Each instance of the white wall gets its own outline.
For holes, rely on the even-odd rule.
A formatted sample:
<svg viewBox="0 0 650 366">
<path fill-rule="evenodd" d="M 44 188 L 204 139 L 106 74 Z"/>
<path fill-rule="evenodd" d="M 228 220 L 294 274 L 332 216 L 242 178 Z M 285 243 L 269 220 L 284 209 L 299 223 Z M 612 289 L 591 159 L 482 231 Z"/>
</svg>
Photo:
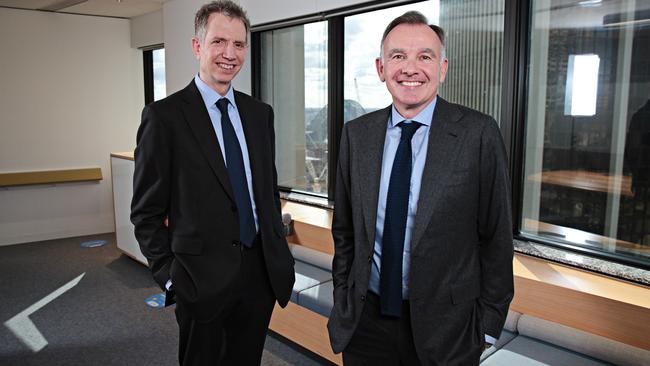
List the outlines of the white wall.
<svg viewBox="0 0 650 366">
<path fill-rule="evenodd" d="M 136 48 L 140 48 L 164 43 L 164 34 L 162 9 L 158 11 L 133 18 L 130 20 L 131 30 L 131 47 Z"/>
<path fill-rule="evenodd" d="M 164 37 L 165 45 L 165 67 L 167 96 L 183 88 L 190 82 L 192 78 L 198 71 L 198 63 L 194 57 L 191 47 L 191 41 L 194 31 L 194 16 L 196 12 L 207 0 L 174 0 L 163 3 L 163 10 Z"/>
<path fill-rule="evenodd" d="M 168 95 L 185 87 L 198 70 L 198 64 L 191 51 L 191 38 L 193 34 L 194 13 L 209 0 L 173 0 L 163 3 L 164 34 L 166 61 L 166 79 Z M 271 22 L 309 14 L 313 14 L 342 7 L 363 3 L 368 1 L 342 0 L 239 0 L 238 2 L 245 8 L 253 25 Z M 251 88 L 251 63 L 250 56 L 248 60 L 233 84 L 236 89 L 250 94 Z"/>
<path fill-rule="evenodd" d="M 369 1 L 349 0 L 276 0 L 272 1 L 256 0 L 241 0 L 240 2 L 248 12 L 251 21 L 253 25 L 271 22 L 310 14 L 314 14 L 335 9 L 364 3 Z"/>
<path fill-rule="evenodd" d="M 99 183 L 59 184 L 0 189 L 0 245 L 114 231 L 114 226 L 109 158 L 110 152 L 132 150 L 144 100 L 142 62 L 141 52 L 131 47 L 130 24 L 127 20 L 0 8 L 0 127 L 0 172 L 6 172 L 89 167 L 101 167 L 104 179 Z"/>
</svg>

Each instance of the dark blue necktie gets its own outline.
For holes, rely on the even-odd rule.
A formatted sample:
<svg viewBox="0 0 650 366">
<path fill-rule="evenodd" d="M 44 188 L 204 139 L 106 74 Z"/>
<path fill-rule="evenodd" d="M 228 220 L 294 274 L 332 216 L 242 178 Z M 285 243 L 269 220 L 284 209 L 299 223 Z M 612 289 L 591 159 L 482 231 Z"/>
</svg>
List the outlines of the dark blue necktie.
<svg viewBox="0 0 650 366">
<path fill-rule="evenodd" d="M 228 107 L 229 101 L 225 98 L 221 98 L 216 103 L 217 107 L 221 113 L 221 123 L 227 168 L 228 173 L 234 195 L 235 202 L 238 210 L 239 222 L 240 241 L 247 247 L 251 247 L 254 241 L 256 234 L 256 230 L 245 170 L 242 151 L 233 126 L 228 113 Z"/>
<path fill-rule="evenodd" d="M 402 122 L 397 125 L 401 128 L 401 138 L 395 156 L 391 172 L 387 196 L 381 254 L 380 285 L 380 304 L 382 315 L 401 317 L 402 295 L 402 263 L 407 219 L 412 168 L 412 156 L 411 139 L 421 124 L 416 122 L 408 123 Z"/>
</svg>

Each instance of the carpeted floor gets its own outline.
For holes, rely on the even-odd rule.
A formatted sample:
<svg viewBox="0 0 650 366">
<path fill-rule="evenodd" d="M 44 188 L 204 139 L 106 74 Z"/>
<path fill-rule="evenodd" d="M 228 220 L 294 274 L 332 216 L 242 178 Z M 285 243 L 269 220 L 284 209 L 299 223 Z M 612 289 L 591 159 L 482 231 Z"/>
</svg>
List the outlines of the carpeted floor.
<svg viewBox="0 0 650 366">
<path fill-rule="evenodd" d="M 172 308 L 160 309 L 148 307 L 143 300 L 160 292 L 146 267 L 122 254 L 116 248 L 114 234 L 98 235 L 0 247 L 0 323 L 0 366 L 61 365 L 177 365 L 177 326 Z M 7 326 L 7 321 L 84 273 L 78 284 L 32 313 L 29 318 L 47 341 L 47 346 L 37 352 L 31 351 Z M 271 334 L 267 338 L 262 365 L 329 365 L 328 362 L 282 338 Z M 79 245 L 86 240 L 108 240 L 105 246 L 84 249 Z"/>
</svg>

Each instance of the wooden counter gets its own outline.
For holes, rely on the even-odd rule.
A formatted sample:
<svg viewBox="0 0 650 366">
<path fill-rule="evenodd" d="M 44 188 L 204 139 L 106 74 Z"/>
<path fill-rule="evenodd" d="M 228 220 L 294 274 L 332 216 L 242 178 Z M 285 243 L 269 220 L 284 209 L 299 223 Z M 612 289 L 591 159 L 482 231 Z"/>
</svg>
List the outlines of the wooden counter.
<svg viewBox="0 0 650 366">
<path fill-rule="evenodd" d="M 113 195 L 115 226 L 117 248 L 130 257 L 144 264 L 147 264 L 147 260 L 141 252 L 139 245 L 135 237 L 133 225 L 130 220 L 131 204 L 133 193 L 133 177 L 134 171 L 133 152 L 121 152 L 117 153 L 111 153 L 111 171 Z"/>
<path fill-rule="evenodd" d="M 134 153 L 132 152 L 114 152 L 116 153 L 111 153 L 110 156 L 112 157 L 129 160 L 133 161 L 134 159 Z"/>
<path fill-rule="evenodd" d="M 83 182 L 100 182 L 103 178 L 101 168 L 95 167 L 91 168 L 71 169 L 42 170 L 34 171 L 0 173 L 0 187 L 10 187 L 32 185 Z"/>
<path fill-rule="evenodd" d="M 333 213 L 332 210 L 324 209 L 288 201 L 282 199 L 282 213 L 290 213 L 294 222 L 294 234 L 286 239 L 294 243 L 300 243 L 305 246 L 329 254 L 334 254 L 333 239 L 330 231 Z"/>
</svg>

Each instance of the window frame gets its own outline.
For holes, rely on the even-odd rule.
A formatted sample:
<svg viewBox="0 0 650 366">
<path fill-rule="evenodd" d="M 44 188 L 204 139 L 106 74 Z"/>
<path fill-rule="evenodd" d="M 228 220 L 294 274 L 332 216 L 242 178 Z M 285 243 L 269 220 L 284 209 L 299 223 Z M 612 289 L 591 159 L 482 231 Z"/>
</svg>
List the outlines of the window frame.
<svg viewBox="0 0 650 366">
<path fill-rule="evenodd" d="M 143 60 L 144 91 L 145 105 L 151 104 L 154 100 L 154 81 L 153 58 L 153 51 L 161 49 L 164 49 L 164 44 L 158 44 L 142 48 Z"/>
</svg>

